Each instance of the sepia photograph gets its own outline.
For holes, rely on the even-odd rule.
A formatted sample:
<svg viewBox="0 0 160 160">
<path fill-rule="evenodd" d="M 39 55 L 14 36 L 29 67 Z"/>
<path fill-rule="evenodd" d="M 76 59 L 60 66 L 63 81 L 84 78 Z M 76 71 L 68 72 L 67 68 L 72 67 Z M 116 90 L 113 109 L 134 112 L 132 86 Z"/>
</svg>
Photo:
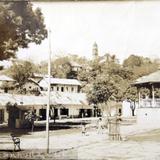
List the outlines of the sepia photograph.
<svg viewBox="0 0 160 160">
<path fill-rule="evenodd" d="M 160 160 L 160 40 L 160 1 L 156 0 L 0 0 L 0 160 Z"/>
</svg>

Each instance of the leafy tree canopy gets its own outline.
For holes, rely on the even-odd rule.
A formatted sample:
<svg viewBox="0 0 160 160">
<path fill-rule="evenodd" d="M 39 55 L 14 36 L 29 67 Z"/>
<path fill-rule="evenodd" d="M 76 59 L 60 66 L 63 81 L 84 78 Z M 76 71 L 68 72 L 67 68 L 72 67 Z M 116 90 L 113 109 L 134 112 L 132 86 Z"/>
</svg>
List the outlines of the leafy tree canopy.
<svg viewBox="0 0 160 160">
<path fill-rule="evenodd" d="M 108 100 L 111 100 L 118 101 L 122 99 L 126 86 L 128 87 L 128 82 L 127 78 L 131 80 L 132 72 L 124 68 L 122 68 L 120 64 L 119 65 L 117 61 L 110 60 L 112 61 L 95 61 L 91 63 L 91 71 L 89 75 L 90 82 L 89 86 L 86 87 L 86 90 L 89 102 L 92 103 L 96 104 L 101 103 L 107 103 Z"/>
<path fill-rule="evenodd" d="M 95 80 L 92 84 L 89 90 L 87 96 L 88 94 L 88 98 L 89 102 L 94 104 L 103 103 L 107 102 L 114 92 L 116 93 L 117 91 L 116 85 L 115 84 L 112 78 L 111 78 L 107 75 L 101 75 L 101 76 L 96 78 Z"/>
<path fill-rule="evenodd" d="M 77 56 L 78 55 L 69 55 L 67 56 L 57 56 L 55 60 L 54 58 L 51 62 L 51 73 L 53 77 L 62 78 L 72 78 L 77 79 L 77 78 L 81 80 L 86 80 L 85 73 L 86 75 L 86 72 L 85 67 L 88 62 L 85 58 Z M 41 64 L 37 66 L 39 74 L 40 73 L 47 74 L 47 70 L 48 64 L 47 62 L 42 62 Z M 72 62 L 76 63 L 81 66 L 82 66 L 82 72 L 77 72 L 73 70 Z"/>
<path fill-rule="evenodd" d="M 115 56 L 113 61 L 113 58 L 107 58 L 109 57 L 113 57 L 107 54 L 107 56 L 103 56 L 103 58 L 97 60 L 92 62 L 90 66 L 92 68 L 91 69 L 88 75 L 87 74 L 89 80 L 87 85 L 85 87 L 85 92 L 87 92 L 87 96 L 90 103 L 98 104 L 102 103 L 106 103 L 110 100 L 115 101 L 120 101 L 126 99 L 132 100 L 132 101 L 136 102 L 138 97 L 137 93 L 137 89 L 136 87 L 132 87 L 131 84 L 134 80 L 144 75 L 146 75 L 153 72 L 157 69 L 158 63 L 153 62 L 148 58 L 132 55 L 124 61 L 123 65 L 119 64 Z M 141 93 L 145 95 L 148 93 L 145 89 L 141 89 Z M 157 93 L 158 95 L 158 90 Z"/>
<path fill-rule="evenodd" d="M 139 56 L 134 55 L 130 55 L 127 59 L 124 60 L 123 65 L 124 67 L 128 67 L 133 68 L 136 66 L 141 66 L 143 62 L 141 57 Z"/>
<path fill-rule="evenodd" d="M 0 60 L 8 59 L 12 57 L 16 57 L 15 53 L 18 51 L 18 48 L 27 48 L 29 43 L 33 43 L 40 44 L 42 40 L 44 40 L 47 36 L 47 31 L 45 28 L 43 16 L 40 9 L 38 8 L 35 10 L 32 9 L 32 5 L 31 2 L 25 1 L 18 1 L 16 2 L 0 2 L 0 53 Z"/>
<path fill-rule="evenodd" d="M 10 76 L 11 74 L 11 77 L 19 83 L 19 86 L 22 86 L 28 79 L 28 78 L 32 76 L 35 70 L 35 66 L 32 62 L 26 61 L 18 61 L 20 62 L 15 62 L 11 68 L 7 71 Z"/>
<path fill-rule="evenodd" d="M 52 72 L 51 74 L 55 77 L 62 78 L 66 78 L 68 77 L 70 72 L 71 72 L 71 65 L 69 61 L 68 57 L 61 57 L 59 58 L 55 59 L 57 60 L 52 61 Z"/>
</svg>

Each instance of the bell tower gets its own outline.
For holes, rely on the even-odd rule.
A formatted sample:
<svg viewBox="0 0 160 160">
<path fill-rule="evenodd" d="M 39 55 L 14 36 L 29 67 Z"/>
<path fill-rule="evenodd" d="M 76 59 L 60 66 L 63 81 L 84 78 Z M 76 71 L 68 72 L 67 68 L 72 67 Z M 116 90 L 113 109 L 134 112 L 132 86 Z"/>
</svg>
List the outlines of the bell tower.
<svg viewBox="0 0 160 160">
<path fill-rule="evenodd" d="M 98 58 L 98 46 L 96 42 L 93 44 L 92 52 L 93 58 L 94 60 Z"/>
</svg>

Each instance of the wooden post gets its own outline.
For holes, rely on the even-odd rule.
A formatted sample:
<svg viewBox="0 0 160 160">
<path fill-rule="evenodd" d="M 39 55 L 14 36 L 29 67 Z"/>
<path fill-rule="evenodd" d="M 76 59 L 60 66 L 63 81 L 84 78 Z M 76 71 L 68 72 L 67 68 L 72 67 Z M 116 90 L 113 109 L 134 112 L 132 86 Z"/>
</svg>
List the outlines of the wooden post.
<svg viewBox="0 0 160 160">
<path fill-rule="evenodd" d="M 48 95 L 47 104 L 46 119 L 46 137 L 47 141 L 46 146 L 46 152 L 49 153 L 49 117 L 50 103 L 50 84 L 51 70 L 51 38 L 50 40 L 51 36 L 51 32 L 49 29 L 49 48 L 48 63 Z"/>
<path fill-rule="evenodd" d="M 61 119 L 61 115 L 60 112 L 61 108 L 57 108 L 58 116 L 59 119 Z"/>
<path fill-rule="evenodd" d="M 140 108 L 141 99 L 141 95 L 139 87 L 138 89 L 138 107 Z"/>
<path fill-rule="evenodd" d="M 155 96 L 154 85 L 152 83 L 152 107 L 156 106 L 155 105 Z"/>
</svg>

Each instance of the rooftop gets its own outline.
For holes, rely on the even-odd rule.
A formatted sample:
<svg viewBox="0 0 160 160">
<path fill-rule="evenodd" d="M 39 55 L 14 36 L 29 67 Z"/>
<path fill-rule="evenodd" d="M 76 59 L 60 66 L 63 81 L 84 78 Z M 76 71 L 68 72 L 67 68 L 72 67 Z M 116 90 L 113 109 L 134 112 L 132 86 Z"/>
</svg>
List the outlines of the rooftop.
<svg viewBox="0 0 160 160">
<path fill-rule="evenodd" d="M 72 67 L 81 67 L 83 66 L 77 63 L 78 62 L 71 61 L 70 63 Z"/>
<path fill-rule="evenodd" d="M 46 74 L 37 73 L 33 73 L 33 77 L 38 78 L 48 77 L 48 75 Z M 52 77 L 52 76 L 51 75 L 51 77 Z"/>
<path fill-rule="evenodd" d="M 56 84 L 69 85 L 81 85 L 81 84 L 78 80 L 74 79 L 69 79 L 55 78 L 51 78 L 50 80 L 51 84 Z M 41 86 L 45 84 L 41 83 L 45 81 L 47 84 L 48 82 L 48 78 L 46 77 L 42 79 L 39 84 Z"/>
<path fill-rule="evenodd" d="M 20 95 L 4 94 L 0 94 L 0 105 L 4 106 L 9 102 L 11 102 L 13 104 L 17 103 L 18 106 L 32 106 L 43 105 L 47 105 L 47 96 L 44 92 L 43 96 L 36 96 Z M 84 106 L 88 106 L 87 97 L 86 99 L 86 94 L 82 93 L 67 93 L 51 92 L 50 104 L 53 105 L 64 105 L 64 106 L 68 105 L 75 106 L 73 105 Z"/>
<path fill-rule="evenodd" d="M 134 85 L 138 85 L 148 83 L 160 83 L 160 70 L 157 71 L 152 73 L 146 76 L 141 77 L 136 80 L 133 84 Z"/>
<path fill-rule="evenodd" d="M 16 81 L 11 78 L 5 75 L 0 75 L 0 81 Z"/>
</svg>

